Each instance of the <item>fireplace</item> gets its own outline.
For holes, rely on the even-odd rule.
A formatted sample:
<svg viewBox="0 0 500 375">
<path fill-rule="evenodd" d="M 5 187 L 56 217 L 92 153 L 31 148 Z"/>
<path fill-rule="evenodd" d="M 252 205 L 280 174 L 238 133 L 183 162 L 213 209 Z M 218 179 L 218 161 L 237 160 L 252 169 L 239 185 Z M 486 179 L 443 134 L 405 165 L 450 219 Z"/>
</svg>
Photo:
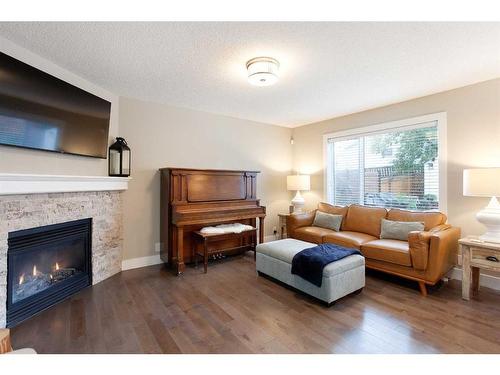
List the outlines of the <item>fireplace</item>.
<svg viewBox="0 0 500 375">
<path fill-rule="evenodd" d="M 91 255 L 91 237 L 92 219 L 85 219 L 12 232 L 8 233 L 7 270 L 7 327 L 12 327 L 24 320 L 64 299 L 82 289 L 92 284 Z"/>
</svg>

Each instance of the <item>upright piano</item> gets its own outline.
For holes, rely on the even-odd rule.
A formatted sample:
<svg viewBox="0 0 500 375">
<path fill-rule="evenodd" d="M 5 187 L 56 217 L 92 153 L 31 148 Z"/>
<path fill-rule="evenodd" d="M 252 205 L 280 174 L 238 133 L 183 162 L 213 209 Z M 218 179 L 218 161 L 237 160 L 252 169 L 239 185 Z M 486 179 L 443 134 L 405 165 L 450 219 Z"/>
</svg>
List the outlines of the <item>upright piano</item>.
<svg viewBox="0 0 500 375">
<path fill-rule="evenodd" d="M 160 232 L 161 246 L 160 255 L 162 260 L 170 265 L 178 275 L 185 270 L 185 264 L 193 261 L 194 246 L 199 246 L 194 240 L 192 232 L 200 230 L 202 227 L 235 222 L 256 226 L 257 218 L 259 222 L 259 242 L 263 243 L 264 229 L 265 207 L 260 205 L 260 201 L 256 196 L 256 182 L 258 171 L 220 170 L 176 168 L 161 168 L 161 197 Z M 257 244 L 257 238 L 253 238 L 252 243 Z M 229 242 L 225 246 L 232 247 Z"/>
</svg>

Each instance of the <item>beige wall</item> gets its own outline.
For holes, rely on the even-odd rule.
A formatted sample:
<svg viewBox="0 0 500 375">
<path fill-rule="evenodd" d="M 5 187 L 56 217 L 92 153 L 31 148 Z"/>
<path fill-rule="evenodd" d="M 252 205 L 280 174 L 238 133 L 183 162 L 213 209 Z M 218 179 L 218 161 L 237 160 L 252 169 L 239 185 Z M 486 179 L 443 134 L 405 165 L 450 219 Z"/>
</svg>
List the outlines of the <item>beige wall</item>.
<svg viewBox="0 0 500 375">
<path fill-rule="evenodd" d="M 119 134 L 125 137 L 132 147 L 132 180 L 129 191 L 125 192 L 125 229 L 124 260 L 157 254 L 159 239 L 159 181 L 158 168 L 168 166 L 179 167 L 237 169 L 257 169 L 262 171 L 258 181 L 259 196 L 268 210 L 266 235 L 270 235 L 277 224 L 276 213 L 287 210 L 290 196 L 286 189 L 286 176 L 291 168 L 302 173 L 312 174 L 312 191 L 305 194 L 307 206 L 312 209 L 323 196 L 323 165 L 322 134 L 438 112 L 447 112 L 448 132 L 447 142 L 448 146 L 447 199 L 449 222 L 462 228 L 465 235 L 483 231 L 473 214 L 487 204 L 487 198 L 462 197 L 462 169 L 466 167 L 500 166 L 500 79 L 485 82 L 433 95 L 296 128 L 292 130 L 233 118 L 118 97 L 45 59 L 0 37 L 0 51 L 10 55 L 112 102 L 110 141 Z M 19 173 L 107 175 L 107 160 L 0 146 L 0 173 Z M 288 142 L 292 133 L 295 141 L 292 147 Z"/>
<path fill-rule="evenodd" d="M 290 141 L 291 129 L 269 125 L 191 110 L 120 97 L 120 132 L 130 145 L 132 152 L 132 180 L 129 185 L 129 190 L 124 193 L 124 259 L 128 259 L 158 254 L 159 238 L 159 216 L 160 182 L 158 169 L 162 167 L 179 167 L 225 169 L 238 169 L 261 170 L 258 180 L 258 195 L 263 205 L 267 206 L 266 235 L 272 234 L 273 226 L 277 226 L 277 212 L 286 211 L 289 203 L 289 195 L 286 189 L 286 176 L 289 172 L 292 159 Z"/>
<path fill-rule="evenodd" d="M 488 198 L 463 197 L 462 192 L 462 170 L 467 167 L 500 166 L 500 78 L 481 83 L 392 105 L 303 126 L 293 129 L 294 144 L 293 149 L 293 170 L 313 174 L 311 181 L 311 192 L 304 195 L 308 207 L 314 207 L 323 197 L 323 153 L 322 136 L 327 133 L 439 112 L 447 112 L 447 146 L 448 150 L 447 189 L 447 202 L 449 222 L 461 227 L 464 235 L 479 233 L 485 229 L 475 220 L 475 213 L 488 203 Z"/>
<path fill-rule="evenodd" d="M 108 175 L 107 160 L 95 158 L 71 155 L 66 155 L 44 151 L 24 149 L 0 145 L 0 173 L 14 173 L 66 175 Z M 112 103 L 109 136 L 111 142 L 118 134 L 118 96 L 111 93 L 35 54 L 5 39 L 0 36 L 0 51 L 61 79 L 107 100 Z"/>
</svg>

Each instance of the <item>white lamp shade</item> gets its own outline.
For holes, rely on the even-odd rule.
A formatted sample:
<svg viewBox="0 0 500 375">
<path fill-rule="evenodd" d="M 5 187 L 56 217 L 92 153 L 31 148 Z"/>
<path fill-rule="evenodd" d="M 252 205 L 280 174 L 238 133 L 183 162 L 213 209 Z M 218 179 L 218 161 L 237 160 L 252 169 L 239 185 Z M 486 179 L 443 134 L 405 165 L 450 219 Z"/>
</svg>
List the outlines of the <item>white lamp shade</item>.
<svg viewBox="0 0 500 375">
<path fill-rule="evenodd" d="M 464 169 L 463 174 L 463 196 L 470 196 L 493 197 L 500 196 L 500 168 L 479 168 L 477 169 Z"/>
<path fill-rule="evenodd" d="M 287 190 L 296 191 L 306 191 L 310 190 L 310 176 L 308 175 L 289 175 L 291 176 L 287 176 Z"/>
</svg>

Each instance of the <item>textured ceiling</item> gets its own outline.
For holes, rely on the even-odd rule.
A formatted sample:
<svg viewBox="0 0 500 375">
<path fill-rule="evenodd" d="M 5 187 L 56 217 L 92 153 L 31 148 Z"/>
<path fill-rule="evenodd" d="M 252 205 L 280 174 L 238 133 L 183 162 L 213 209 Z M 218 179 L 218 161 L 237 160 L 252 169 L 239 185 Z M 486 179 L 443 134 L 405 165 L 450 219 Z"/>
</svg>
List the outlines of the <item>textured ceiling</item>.
<svg viewBox="0 0 500 375">
<path fill-rule="evenodd" d="M 459 87 L 500 76 L 500 23 L 221 23 L 5 23 L 0 23 L 0 35 L 119 95 L 163 103 L 267 123 L 292 127 Z M 281 62 L 280 81 L 273 87 L 251 87 L 246 80 L 245 61 L 260 55 L 273 56 Z"/>
</svg>

